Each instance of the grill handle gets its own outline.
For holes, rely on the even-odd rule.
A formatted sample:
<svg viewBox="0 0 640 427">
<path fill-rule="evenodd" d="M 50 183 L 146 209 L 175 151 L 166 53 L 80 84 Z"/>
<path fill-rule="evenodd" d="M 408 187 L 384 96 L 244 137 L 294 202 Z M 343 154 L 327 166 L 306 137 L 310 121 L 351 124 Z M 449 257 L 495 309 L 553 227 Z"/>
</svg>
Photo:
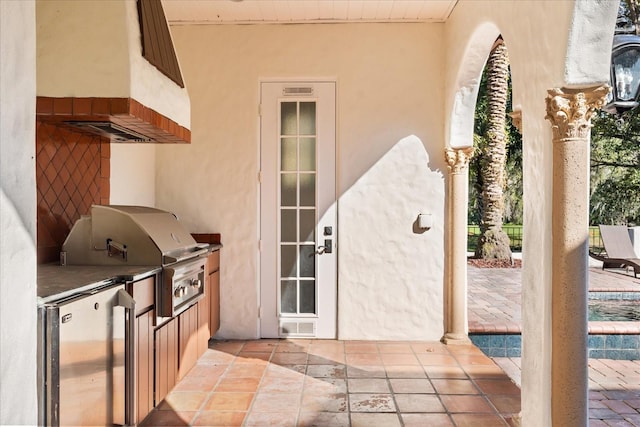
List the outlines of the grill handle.
<svg viewBox="0 0 640 427">
<path fill-rule="evenodd" d="M 119 242 L 114 241 L 111 239 L 107 239 L 107 252 L 109 257 L 113 257 L 114 255 L 118 257 L 122 258 L 123 261 L 127 262 L 127 245 Z"/>
<path fill-rule="evenodd" d="M 125 426 L 135 426 L 137 413 L 135 392 L 136 388 L 135 355 L 135 344 L 136 340 L 135 333 L 135 301 L 124 289 L 120 289 L 117 294 L 118 300 L 116 305 L 124 307 L 126 315 L 125 322 L 126 326 L 125 359 Z"/>
<path fill-rule="evenodd" d="M 171 264 L 179 262 L 196 257 L 207 254 L 209 250 L 208 244 L 207 247 L 201 248 L 194 251 L 181 254 L 176 256 L 166 255 L 163 256 L 164 264 Z"/>
</svg>

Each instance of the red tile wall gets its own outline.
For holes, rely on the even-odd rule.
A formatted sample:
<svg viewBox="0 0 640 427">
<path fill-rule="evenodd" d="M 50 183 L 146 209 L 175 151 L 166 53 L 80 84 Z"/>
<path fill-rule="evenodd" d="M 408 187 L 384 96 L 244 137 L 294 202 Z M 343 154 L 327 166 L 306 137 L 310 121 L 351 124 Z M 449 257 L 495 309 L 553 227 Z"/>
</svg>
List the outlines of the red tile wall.
<svg viewBox="0 0 640 427">
<path fill-rule="evenodd" d="M 38 263 L 58 262 L 61 247 L 72 226 L 81 215 L 88 214 L 92 204 L 108 204 L 110 191 L 109 185 L 110 169 L 110 147 L 108 139 L 78 132 L 51 124 L 37 121 L 36 126 L 36 173 L 37 195 L 37 245 Z"/>
<path fill-rule="evenodd" d="M 156 143 L 191 143 L 191 134 L 190 130 L 180 125 L 167 117 L 131 98 L 78 98 L 74 97 L 58 98 L 38 96 L 36 100 L 36 114 L 39 121 L 54 123 L 69 121 L 96 121 L 103 122 L 108 121 L 126 128 L 142 135 Z"/>
</svg>

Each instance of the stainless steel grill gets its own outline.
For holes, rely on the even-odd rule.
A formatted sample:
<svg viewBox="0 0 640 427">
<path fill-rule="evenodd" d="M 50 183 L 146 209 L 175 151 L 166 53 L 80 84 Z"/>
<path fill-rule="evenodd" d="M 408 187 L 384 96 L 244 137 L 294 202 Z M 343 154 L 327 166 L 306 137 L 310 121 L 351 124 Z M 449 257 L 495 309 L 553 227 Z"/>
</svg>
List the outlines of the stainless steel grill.
<svg viewBox="0 0 640 427">
<path fill-rule="evenodd" d="M 162 278 L 156 290 L 157 302 L 157 316 L 175 316 L 186 309 L 203 296 L 204 286 L 205 256 L 208 252 L 208 244 L 198 244 L 172 213 L 153 208 L 137 206 L 93 205 L 89 216 L 84 216 L 75 223 L 62 247 L 61 263 L 72 265 L 145 265 L 162 267 Z"/>
</svg>

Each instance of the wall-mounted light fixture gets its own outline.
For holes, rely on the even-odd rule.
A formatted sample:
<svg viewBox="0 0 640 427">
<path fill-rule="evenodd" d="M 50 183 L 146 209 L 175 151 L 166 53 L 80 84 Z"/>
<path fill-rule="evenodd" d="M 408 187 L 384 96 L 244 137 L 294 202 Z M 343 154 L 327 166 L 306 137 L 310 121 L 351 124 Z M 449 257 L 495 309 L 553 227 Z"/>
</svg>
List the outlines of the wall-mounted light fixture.
<svg viewBox="0 0 640 427">
<path fill-rule="evenodd" d="M 418 216 L 418 227 L 425 230 L 429 230 L 433 226 L 433 222 L 432 215 L 430 214 L 420 213 Z"/>
<path fill-rule="evenodd" d="M 610 83 L 612 90 L 608 96 L 605 105 L 603 109 L 612 114 L 620 115 L 635 108 L 639 105 L 638 98 L 640 87 L 640 36 L 628 34 L 614 35 L 614 37 L 611 60 Z"/>
</svg>

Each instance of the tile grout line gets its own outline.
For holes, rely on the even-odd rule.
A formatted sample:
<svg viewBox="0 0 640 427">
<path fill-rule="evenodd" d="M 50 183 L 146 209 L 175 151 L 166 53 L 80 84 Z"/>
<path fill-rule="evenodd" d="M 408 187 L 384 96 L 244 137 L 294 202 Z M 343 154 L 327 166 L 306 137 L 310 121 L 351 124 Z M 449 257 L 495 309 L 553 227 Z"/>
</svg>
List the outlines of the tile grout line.
<svg viewBox="0 0 640 427">
<path fill-rule="evenodd" d="M 305 348 L 305 352 L 306 356 L 305 360 L 303 377 L 301 392 L 300 390 L 300 395 L 298 401 L 298 409 L 295 424 L 297 427 L 300 423 L 303 410 L 303 401 L 305 388 L 308 378 L 307 371 L 308 373 L 309 359 L 309 351 L 310 343 Z"/>
<path fill-rule="evenodd" d="M 195 421 L 201 416 L 205 406 L 213 396 L 217 387 L 219 386 L 223 378 L 226 378 L 227 373 L 231 368 L 235 362 L 237 357 L 241 350 L 244 346 L 244 343 L 233 356 L 232 362 L 228 364 L 226 368 L 221 374 L 216 382 L 211 389 L 207 394 L 207 398 L 205 400 L 202 404 L 199 411 L 197 411 L 190 425 L 194 425 Z M 219 350 L 214 350 L 208 347 L 208 350 L 218 351 Z"/>
<path fill-rule="evenodd" d="M 275 347 L 271 348 L 271 353 L 268 360 L 266 362 L 265 368 L 259 380 L 252 398 L 251 402 L 245 412 L 245 416 L 241 425 L 246 426 L 247 421 L 252 413 L 254 404 L 259 390 L 268 369 L 272 362 L 271 361 L 275 355 L 278 344 Z M 244 347 L 247 342 L 246 340 L 241 348 L 245 348 Z M 240 350 L 238 354 L 242 351 Z"/>
<path fill-rule="evenodd" d="M 431 383 L 434 389 L 434 391 L 437 397 L 445 411 L 445 412 L 454 427 L 456 424 L 453 418 L 453 414 L 445 404 L 442 400 L 442 394 L 438 392 L 438 391 L 433 383 L 432 379 L 428 372 L 427 372 L 425 368 L 425 372 Z M 465 376 L 465 377 L 469 377 L 466 371 L 459 362 L 456 356 L 452 353 L 445 343 L 444 347 L 446 350 L 448 356 L 452 358 L 457 366 L 461 369 Z"/>
<path fill-rule="evenodd" d="M 464 367 L 459 363 L 458 358 L 454 356 L 454 358 L 459 365 L 463 370 L 473 385 L 477 390 L 479 392 L 479 396 L 485 401 L 494 412 L 501 420 L 505 426 L 509 425 L 502 414 L 498 410 L 488 397 L 479 386 L 476 382 L 476 379 L 469 375 Z M 492 359 L 487 356 L 484 356 L 491 360 L 493 364 L 502 370 L 499 365 L 496 364 Z"/>
</svg>

